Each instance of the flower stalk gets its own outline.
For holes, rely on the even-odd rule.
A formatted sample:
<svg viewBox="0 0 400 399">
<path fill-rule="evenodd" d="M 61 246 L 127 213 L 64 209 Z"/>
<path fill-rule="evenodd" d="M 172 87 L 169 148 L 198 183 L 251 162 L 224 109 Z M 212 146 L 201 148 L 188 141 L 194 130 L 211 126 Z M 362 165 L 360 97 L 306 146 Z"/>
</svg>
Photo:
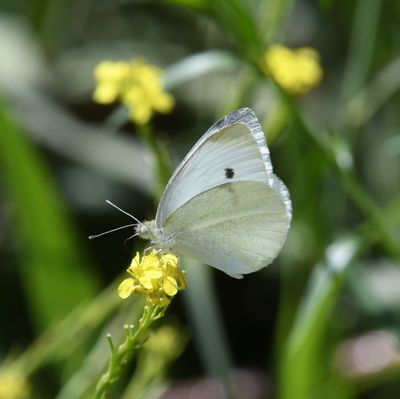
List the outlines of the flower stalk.
<svg viewBox="0 0 400 399">
<path fill-rule="evenodd" d="M 113 384 L 118 381 L 123 371 L 125 365 L 133 356 L 136 350 L 142 346 L 146 339 L 151 325 L 155 321 L 163 316 L 168 306 L 161 307 L 159 306 L 146 305 L 143 314 L 138 323 L 137 329 L 133 325 L 125 326 L 126 334 L 124 342 L 117 347 L 113 343 L 111 335 L 106 336 L 110 348 L 111 356 L 107 371 L 102 376 L 97 384 L 94 399 L 105 399 Z"/>
<path fill-rule="evenodd" d="M 114 344 L 111 335 L 106 336 L 111 354 L 111 358 L 107 370 L 100 379 L 97 385 L 95 395 L 95 399 L 105 399 L 112 385 L 119 380 L 125 365 L 133 356 L 136 350 L 140 348 L 147 338 L 151 324 L 162 317 L 177 292 L 186 288 L 186 280 L 185 273 L 180 269 L 178 258 L 172 254 L 167 253 L 163 254 L 153 250 L 142 257 L 137 253 L 127 271 L 130 276 L 121 282 L 118 289 L 119 296 L 123 299 L 127 298 L 132 294 L 137 294 L 145 296 L 147 302 L 142 316 L 139 320 L 137 327 L 132 325 L 125 326 L 126 334 L 124 342 L 117 347 Z"/>
<path fill-rule="evenodd" d="M 169 149 L 169 143 L 164 139 L 159 138 L 155 133 L 151 122 L 145 123 L 147 124 L 137 125 L 137 131 L 140 137 L 152 152 L 156 163 L 156 187 L 154 196 L 157 203 L 161 196 L 164 188 L 168 181 L 170 176 L 172 166 L 172 162 Z"/>
</svg>

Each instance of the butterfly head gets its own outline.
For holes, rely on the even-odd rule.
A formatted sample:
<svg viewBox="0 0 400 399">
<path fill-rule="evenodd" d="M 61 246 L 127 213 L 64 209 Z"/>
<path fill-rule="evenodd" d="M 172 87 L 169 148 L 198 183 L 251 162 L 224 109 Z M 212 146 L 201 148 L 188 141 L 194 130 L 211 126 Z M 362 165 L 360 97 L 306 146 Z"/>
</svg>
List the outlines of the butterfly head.
<svg viewBox="0 0 400 399">
<path fill-rule="evenodd" d="M 135 232 L 140 238 L 150 240 L 151 242 L 156 248 L 166 252 L 172 251 L 175 245 L 175 241 L 171 235 L 165 232 L 162 228 L 158 228 L 156 225 L 155 220 L 147 221 L 142 223 L 138 223 L 135 227 Z"/>
<path fill-rule="evenodd" d="M 140 238 L 149 240 L 153 241 L 155 236 L 156 227 L 155 222 L 154 220 L 150 221 L 146 221 L 143 223 L 139 223 L 135 225 L 135 232 Z"/>
</svg>

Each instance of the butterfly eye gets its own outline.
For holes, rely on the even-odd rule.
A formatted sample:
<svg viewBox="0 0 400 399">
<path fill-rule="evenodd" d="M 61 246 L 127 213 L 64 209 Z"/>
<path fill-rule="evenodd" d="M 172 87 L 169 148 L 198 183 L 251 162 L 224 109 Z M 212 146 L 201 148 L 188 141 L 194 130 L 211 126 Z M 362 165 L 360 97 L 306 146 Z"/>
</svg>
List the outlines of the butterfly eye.
<svg viewBox="0 0 400 399">
<path fill-rule="evenodd" d="M 225 177 L 229 179 L 233 178 L 235 174 L 235 172 L 233 168 L 225 168 Z"/>
</svg>

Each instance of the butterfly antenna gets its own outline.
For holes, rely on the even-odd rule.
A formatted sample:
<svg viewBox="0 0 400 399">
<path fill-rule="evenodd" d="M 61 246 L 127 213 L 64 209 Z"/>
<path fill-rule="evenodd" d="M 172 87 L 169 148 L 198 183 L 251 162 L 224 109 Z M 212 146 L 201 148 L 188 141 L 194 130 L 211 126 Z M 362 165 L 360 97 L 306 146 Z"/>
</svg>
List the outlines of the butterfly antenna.
<svg viewBox="0 0 400 399">
<path fill-rule="evenodd" d="M 106 200 L 105 202 L 121 212 L 125 214 L 134 220 L 139 224 L 144 224 L 141 222 L 135 217 L 122 209 L 113 203 L 109 200 Z"/>
<path fill-rule="evenodd" d="M 91 235 L 87 238 L 92 239 L 94 239 L 107 234 L 120 230 L 130 227 L 134 227 L 136 225 L 134 224 L 129 224 L 120 227 L 109 230 L 96 235 Z M 135 236 L 131 236 L 130 238 L 134 237 Z"/>
<path fill-rule="evenodd" d="M 121 226 L 96 235 L 91 235 L 90 234 L 89 239 L 94 239 L 107 234 L 123 229 L 130 227 L 135 227 L 136 224 L 129 224 L 127 225 Z M 133 219 L 138 224 L 143 225 L 143 223 L 141 222 L 136 218 L 113 203 L 109 200 L 106 200 L 105 202 L 118 210 Z M 130 239 L 136 236 L 137 234 L 133 235 L 127 239 Z"/>
</svg>

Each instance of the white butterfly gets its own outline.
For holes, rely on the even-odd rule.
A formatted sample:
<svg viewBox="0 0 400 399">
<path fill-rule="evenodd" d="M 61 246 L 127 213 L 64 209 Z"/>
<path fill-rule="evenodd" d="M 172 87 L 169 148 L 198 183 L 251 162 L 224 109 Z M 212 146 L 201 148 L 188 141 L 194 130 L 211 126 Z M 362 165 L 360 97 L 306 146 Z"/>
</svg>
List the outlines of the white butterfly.
<svg viewBox="0 0 400 399">
<path fill-rule="evenodd" d="M 236 278 L 241 278 L 243 274 L 254 272 L 270 264 L 280 251 L 285 241 L 291 221 L 291 203 L 287 188 L 279 178 L 273 174 L 269 153 L 262 128 L 253 111 L 247 108 L 242 108 L 226 116 L 214 124 L 198 141 L 176 169 L 169 181 L 160 201 L 154 221 L 137 224 L 136 229 L 137 235 L 151 240 L 154 247 L 174 254 L 195 258 Z"/>
</svg>

